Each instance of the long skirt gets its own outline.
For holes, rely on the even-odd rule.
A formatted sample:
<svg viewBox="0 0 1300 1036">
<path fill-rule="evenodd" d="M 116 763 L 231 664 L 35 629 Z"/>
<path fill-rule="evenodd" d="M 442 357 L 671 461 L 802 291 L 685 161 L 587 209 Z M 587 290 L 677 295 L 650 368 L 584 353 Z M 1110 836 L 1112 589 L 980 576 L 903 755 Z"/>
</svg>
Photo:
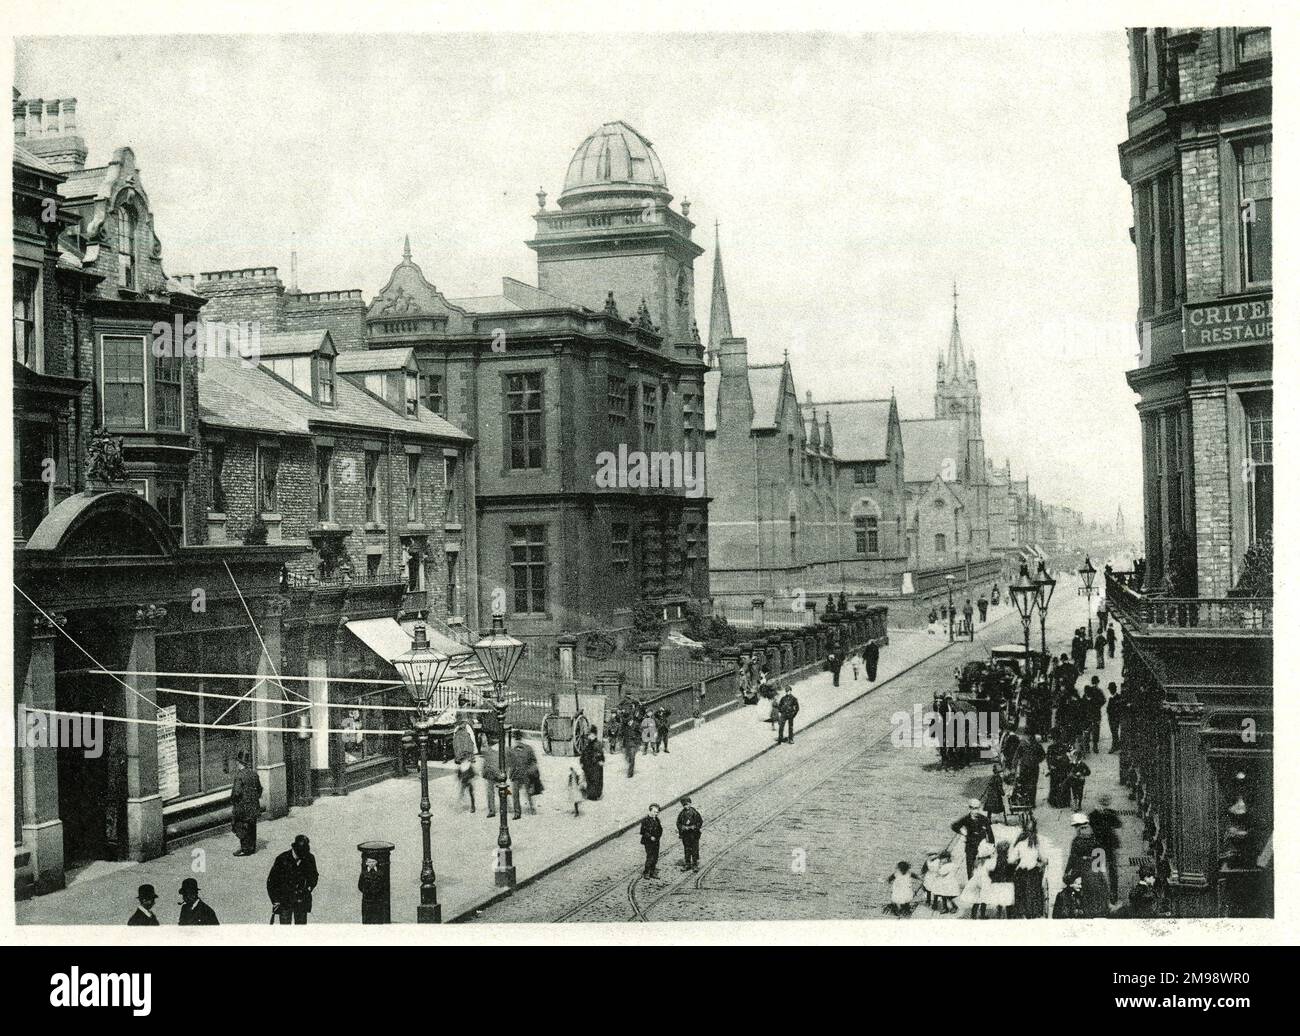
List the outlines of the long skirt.
<svg viewBox="0 0 1300 1036">
<path fill-rule="evenodd" d="M 584 768 L 584 777 L 586 785 L 586 799 L 594 801 L 600 799 L 603 793 L 604 770 L 600 767 Z"/>
<path fill-rule="evenodd" d="M 1050 773 L 1049 780 L 1048 805 L 1057 808 L 1065 808 L 1071 805 L 1068 772 L 1064 771 L 1055 771 Z"/>
<path fill-rule="evenodd" d="M 1014 879 L 1016 912 L 1019 917 L 1029 919 L 1045 917 L 1044 874 L 1041 866 L 1030 869 L 1017 868 Z"/>
<path fill-rule="evenodd" d="M 1032 768 L 1024 767 L 1018 770 L 1012 796 L 1012 808 L 1031 809 L 1036 805 L 1037 789 L 1040 769 L 1036 766 Z"/>
</svg>

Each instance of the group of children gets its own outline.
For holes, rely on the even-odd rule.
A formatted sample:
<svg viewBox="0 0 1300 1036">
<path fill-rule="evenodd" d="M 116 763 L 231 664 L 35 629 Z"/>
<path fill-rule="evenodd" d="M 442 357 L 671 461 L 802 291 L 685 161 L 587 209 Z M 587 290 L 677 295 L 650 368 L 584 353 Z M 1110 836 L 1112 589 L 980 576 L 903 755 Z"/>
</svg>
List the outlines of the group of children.
<svg viewBox="0 0 1300 1036">
<path fill-rule="evenodd" d="M 926 894 L 926 904 L 939 914 L 959 913 L 956 901 L 961 892 L 961 876 L 949 850 L 945 849 L 937 854 L 929 854 L 922 868 L 920 883 Z M 909 917 L 914 909 L 917 879 L 908 861 L 900 861 L 895 870 L 887 879 L 891 886 L 890 903 L 885 907 L 886 912 L 899 917 Z"/>
</svg>

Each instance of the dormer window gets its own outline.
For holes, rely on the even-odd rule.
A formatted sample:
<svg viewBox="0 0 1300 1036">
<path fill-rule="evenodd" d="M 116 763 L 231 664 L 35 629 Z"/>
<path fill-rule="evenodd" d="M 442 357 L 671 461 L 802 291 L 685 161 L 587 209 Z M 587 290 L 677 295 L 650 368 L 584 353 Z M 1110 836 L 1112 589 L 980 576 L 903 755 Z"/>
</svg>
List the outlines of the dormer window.
<svg viewBox="0 0 1300 1036">
<path fill-rule="evenodd" d="M 333 357 L 321 356 L 318 362 L 319 394 L 319 401 L 324 405 L 331 406 L 335 405 L 335 366 Z"/>
<path fill-rule="evenodd" d="M 274 357 L 261 361 L 263 366 L 289 383 L 305 395 L 312 397 L 312 367 L 313 357 L 308 355 Z"/>
<path fill-rule="evenodd" d="M 120 212 L 118 221 L 119 239 L 118 246 L 121 283 L 124 288 L 136 291 L 137 283 L 136 269 L 137 263 L 138 220 L 133 208 L 125 205 Z"/>
</svg>

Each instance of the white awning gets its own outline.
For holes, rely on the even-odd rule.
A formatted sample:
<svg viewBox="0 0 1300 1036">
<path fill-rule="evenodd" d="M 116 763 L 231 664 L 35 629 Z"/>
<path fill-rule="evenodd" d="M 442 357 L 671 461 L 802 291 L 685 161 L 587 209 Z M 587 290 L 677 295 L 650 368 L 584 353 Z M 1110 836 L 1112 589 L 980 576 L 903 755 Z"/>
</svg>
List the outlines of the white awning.
<svg viewBox="0 0 1300 1036">
<path fill-rule="evenodd" d="M 351 620 L 346 623 L 347 628 L 378 656 L 390 663 L 411 650 L 413 637 L 394 618 L 376 618 L 372 619 Z M 470 691 L 468 683 L 454 667 L 449 667 L 443 680 L 439 683 L 437 701 L 447 705 L 454 705 L 458 698 Z M 462 651 L 468 650 L 429 629 L 429 639 L 434 650 L 450 653 L 442 640 Z"/>
<path fill-rule="evenodd" d="M 410 651 L 412 646 L 412 639 L 394 618 L 374 618 L 348 621 L 345 626 L 377 655 L 389 662 Z"/>
</svg>

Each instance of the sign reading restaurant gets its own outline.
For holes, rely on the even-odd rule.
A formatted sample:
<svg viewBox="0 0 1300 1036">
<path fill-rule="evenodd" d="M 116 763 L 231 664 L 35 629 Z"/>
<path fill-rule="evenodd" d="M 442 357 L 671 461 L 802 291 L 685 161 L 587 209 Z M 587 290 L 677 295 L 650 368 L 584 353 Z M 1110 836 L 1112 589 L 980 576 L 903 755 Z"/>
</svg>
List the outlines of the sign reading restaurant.
<svg viewBox="0 0 1300 1036">
<path fill-rule="evenodd" d="M 1221 300 L 1214 302 L 1188 304 L 1184 307 L 1183 320 L 1184 347 L 1189 350 L 1237 345 L 1271 344 L 1273 330 L 1271 297 L 1252 296 L 1247 298 Z"/>
</svg>

